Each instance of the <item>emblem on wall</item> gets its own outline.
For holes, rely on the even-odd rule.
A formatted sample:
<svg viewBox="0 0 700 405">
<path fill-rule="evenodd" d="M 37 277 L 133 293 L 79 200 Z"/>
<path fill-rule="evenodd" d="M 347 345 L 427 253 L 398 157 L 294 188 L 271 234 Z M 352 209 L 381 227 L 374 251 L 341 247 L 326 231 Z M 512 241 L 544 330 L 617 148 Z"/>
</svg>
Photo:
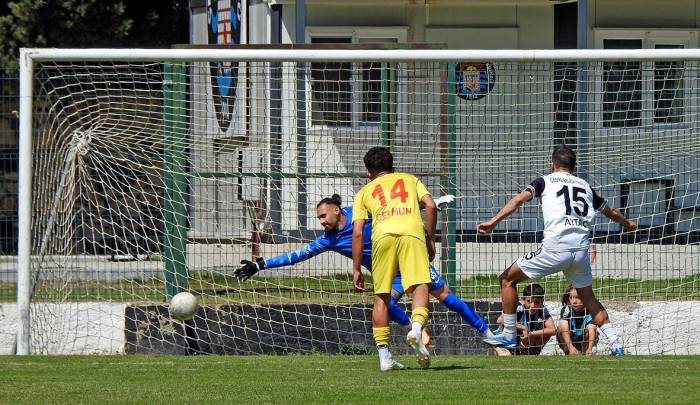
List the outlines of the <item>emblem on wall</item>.
<svg viewBox="0 0 700 405">
<path fill-rule="evenodd" d="M 457 65 L 455 78 L 457 86 L 457 95 L 461 98 L 467 100 L 477 100 L 483 98 L 494 88 L 496 76 L 494 67 L 492 63 L 472 62 L 462 62 Z"/>
<path fill-rule="evenodd" d="M 236 91 L 238 83 L 238 62 L 224 61 L 210 62 L 210 72 L 214 106 L 218 123 L 221 131 L 226 132 L 230 126 L 234 113 L 236 98 Z M 208 24 L 208 43 L 219 45 L 239 44 L 241 36 L 241 21 L 240 17 L 241 5 L 241 0 L 210 0 L 207 10 Z"/>
</svg>

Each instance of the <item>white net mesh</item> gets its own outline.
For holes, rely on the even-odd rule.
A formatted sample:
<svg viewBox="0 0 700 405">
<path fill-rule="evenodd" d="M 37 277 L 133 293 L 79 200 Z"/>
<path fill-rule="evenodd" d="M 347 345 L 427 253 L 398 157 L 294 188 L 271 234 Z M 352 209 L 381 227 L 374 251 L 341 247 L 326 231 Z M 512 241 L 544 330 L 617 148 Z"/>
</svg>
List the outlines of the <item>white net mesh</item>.
<svg viewBox="0 0 700 405">
<path fill-rule="evenodd" d="M 543 223 L 537 203 L 530 203 L 502 223 L 491 237 L 476 237 L 475 228 L 532 180 L 548 172 L 552 145 L 565 142 L 577 148 L 578 170 L 607 201 L 640 224 L 638 232 L 621 234 L 619 226 L 600 216 L 591 224 L 597 253 L 593 283 L 630 353 L 698 353 L 700 349 L 698 246 L 700 239 L 700 146 L 697 95 L 698 62 L 480 63 L 364 62 L 99 63 L 78 61 L 35 64 L 32 248 L 32 351 L 38 353 L 185 352 L 241 353 L 326 351 L 331 353 L 360 352 L 372 347 L 368 307 L 370 296 L 352 293 L 351 260 L 331 251 L 291 266 L 264 270 L 245 283 L 232 276 L 240 261 L 257 256 L 269 258 L 300 248 L 322 232 L 316 217 L 316 202 L 337 192 L 348 204 L 364 181 L 362 157 L 370 146 L 390 145 L 398 169 L 417 174 L 434 195 L 455 194 L 458 199 L 440 214 L 437 266 L 460 298 L 472 302 L 493 325 L 499 312 L 497 275 L 519 256 L 538 248 Z M 439 353 L 465 353 L 485 351 L 476 334 L 459 316 L 436 303 L 431 327 Z M 203 305 L 194 320 L 186 323 L 171 320 L 163 303 L 180 289 L 194 292 Z M 558 275 L 539 281 L 546 289 L 546 306 L 557 320 L 566 280 Z M 544 348 L 545 353 L 559 352 L 554 338 Z M 395 342 L 403 336 L 404 328 L 393 326 Z M 603 338 L 596 351 L 607 351 Z"/>
</svg>

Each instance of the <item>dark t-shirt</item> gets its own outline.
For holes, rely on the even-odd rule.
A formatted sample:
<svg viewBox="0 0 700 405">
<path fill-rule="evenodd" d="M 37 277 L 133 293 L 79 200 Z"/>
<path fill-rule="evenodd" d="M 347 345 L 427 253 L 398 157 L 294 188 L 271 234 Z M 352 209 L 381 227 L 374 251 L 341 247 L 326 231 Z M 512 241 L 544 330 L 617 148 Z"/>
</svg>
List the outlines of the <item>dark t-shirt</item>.
<svg viewBox="0 0 700 405">
<path fill-rule="evenodd" d="M 517 322 L 527 327 L 529 331 L 533 331 L 538 330 L 544 328 L 544 324 L 547 319 L 552 318 L 547 308 L 543 307 L 533 314 L 527 311 L 522 303 L 520 303 L 517 308 L 516 317 L 517 315 Z"/>
<path fill-rule="evenodd" d="M 518 323 L 527 327 L 530 332 L 542 329 L 544 328 L 544 324 L 546 320 L 551 318 L 549 311 L 543 307 L 531 315 L 528 311 L 526 311 L 524 306 L 521 302 L 517 308 L 516 316 Z M 541 353 L 542 347 L 540 346 L 531 346 L 529 347 L 519 347 L 514 350 L 515 354 L 520 355 L 537 355 Z M 518 342 L 520 342 L 521 333 L 518 331 Z"/>
</svg>

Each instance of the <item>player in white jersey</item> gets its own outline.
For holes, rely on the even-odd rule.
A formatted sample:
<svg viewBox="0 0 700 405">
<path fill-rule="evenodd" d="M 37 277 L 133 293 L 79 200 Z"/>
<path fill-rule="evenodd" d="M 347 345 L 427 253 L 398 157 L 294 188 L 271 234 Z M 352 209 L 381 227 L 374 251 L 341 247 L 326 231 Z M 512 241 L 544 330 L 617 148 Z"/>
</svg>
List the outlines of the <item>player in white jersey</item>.
<svg viewBox="0 0 700 405">
<path fill-rule="evenodd" d="M 521 192 L 512 198 L 488 221 L 478 224 L 477 228 L 478 234 L 488 234 L 505 218 L 514 212 L 524 203 L 535 197 L 541 198 L 544 226 L 544 237 L 541 248 L 520 258 L 500 275 L 501 299 L 503 308 L 504 326 L 502 334 L 481 339 L 486 343 L 496 346 L 514 347 L 516 342 L 517 282 L 532 278 L 539 278 L 562 271 L 577 291 L 579 296 L 601 332 L 608 338 L 612 355 L 624 355 L 624 349 L 615 329 L 609 321 L 607 311 L 595 297 L 592 287 L 592 276 L 589 254 L 589 225 L 597 211 L 622 226 L 625 231 L 634 231 L 637 227 L 636 223 L 625 218 L 619 210 L 609 206 L 603 198 L 599 197 L 586 181 L 575 176 L 576 158 L 575 152 L 566 145 L 555 147 L 551 163 L 552 173 L 536 179 Z"/>
</svg>

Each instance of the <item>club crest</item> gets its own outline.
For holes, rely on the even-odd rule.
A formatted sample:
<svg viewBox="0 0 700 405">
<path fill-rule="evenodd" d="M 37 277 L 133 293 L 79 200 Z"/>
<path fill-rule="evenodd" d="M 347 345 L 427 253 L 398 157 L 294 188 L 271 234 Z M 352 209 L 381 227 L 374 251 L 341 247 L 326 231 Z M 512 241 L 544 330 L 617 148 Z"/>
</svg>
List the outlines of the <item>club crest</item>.
<svg viewBox="0 0 700 405">
<path fill-rule="evenodd" d="M 462 62 L 457 65 L 455 79 L 457 86 L 457 95 L 461 98 L 467 100 L 477 100 L 486 96 L 494 88 L 496 79 L 495 70 L 492 64 L 488 63 L 474 62 Z"/>
</svg>

